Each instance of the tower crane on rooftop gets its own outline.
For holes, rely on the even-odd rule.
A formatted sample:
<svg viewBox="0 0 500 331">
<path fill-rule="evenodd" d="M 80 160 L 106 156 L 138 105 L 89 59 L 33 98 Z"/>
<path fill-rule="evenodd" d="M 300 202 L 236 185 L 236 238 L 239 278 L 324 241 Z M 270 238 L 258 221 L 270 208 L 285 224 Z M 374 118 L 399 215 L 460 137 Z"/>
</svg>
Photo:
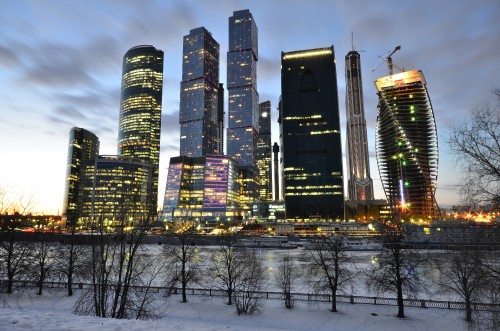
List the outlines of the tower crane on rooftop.
<svg viewBox="0 0 500 331">
<path fill-rule="evenodd" d="M 396 46 L 394 50 L 388 54 L 388 55 L 381 59 L 380 63 L 373 69 L 371 70 L 369 74 L 366 75 L 365 78 L 370 74 L 376 70 L 382 63 L 386 62 L 388 63 L 389 71 L 389 75 L 393 75 L 393 69 L 394 65 L 392 59 L 392 55 L 394 55 L 397 51 L 401 49 L 401 46 Z M 402 71 L 399 67 L 395 66 Z"/>
</svg>

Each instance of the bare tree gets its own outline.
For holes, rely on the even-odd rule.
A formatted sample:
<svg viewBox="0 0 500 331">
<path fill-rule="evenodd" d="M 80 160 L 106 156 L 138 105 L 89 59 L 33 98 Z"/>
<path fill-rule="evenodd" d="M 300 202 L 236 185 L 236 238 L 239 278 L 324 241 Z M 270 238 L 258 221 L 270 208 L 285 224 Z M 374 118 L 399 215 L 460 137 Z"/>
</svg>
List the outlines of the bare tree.
<svg viewBox="0 0 500 331">
<path fill-rule="evenodd" d="M 264 276 L 264 266 L 262 260 L 254 250 L 244 250 L 245 254 L 242 257 L 245 263 L 245 268 L 241 276 L 238 280 L 235 287 L 234 298 L 237 314 L 239 315 L 243 314 L 250 315 L 259 310 L 262 304 L 262 298 L 259 292 L 263 289 L 265 277 Z"/>
<path fill-rule="evenodd" d="M 329 236 L 331 237 L 322 238 L 312 241 L 307 253 L 311 273 L 316 279 L 314 282 L 314 289 L 321 292 L 325 291 L 329 291 L 332 297 L 332 301 L 331 312 L 337 312 L 337 301 L 336 299 L 338 291 L 343 289 L 348 285 L 352 284 L 352 280 L 358 274 L 347 267 L 352 261 L 351 256 L 346 252 L 342 237 L 336 236 Z"/>
<path fill-rule="evenodd" d="M 299 272 L 292 258 L 288 255 L 282 257 L 283 258 L 278 266 L 278 271 L 275 276 L 275 280 L 278 286 L 281 290 L 283 294 L 284 298 L 285 308 L 292 309 L 294 305 L 294 299 L 292 293 L 294 286 L 294 281 L 298 278 Z"/>
<path fill-rule="evenodd" d="M 452 127 L 448 143 L 458 162 L 461 166 L 463 170 L 463 179 L 461 187 L 461 192 L 463 197 L 466 202 L 476 205 L 488 203 L 500 204 L 500 89 L 496 89 L 494 92 L 498 99 L 496 105 L 488 104 L 474 110 L 470 119 Z"/>
<path fill-rule="evenodd" d="M 7 282 L 5 291 L 9 295 L 13 290 L 13 283 L 15 278 L 21 276 L 25 276 L 29 265 L 28 261 L 29 247 L 25 242 L 21 241 L 18 235 L 18 231 L 24 218 L 30 211 L 33 205 L 33 196 L 26 196 L 22 195 L 17 202 L 7 202 L 4 195 L 2 198 L 2 207 L 5 214 L 2 216 L 0 227 L 0 269 L 2 278 L 7 278 Z"/>
<path fill-rule="evenodd" d="M 454 292 L 462 298 L 465 304 L 466 312 L 466 322 L 472 322 L 472 306 L 475 301 L 479 301 L 481 297 L 481 292 L 487 285 L 488 277 L 481 263 L 482 258 L 480 251 L 476 249 L 464 248 L 449 253 L 445 261 L 440 261 L 436 264 L 441 273 L 441 278 L 438 283 L 442 289 Z"/>
<path fill-rule="evenodd" d="M 195 245 L 193 236 L 187 233 L 181 233 L 177 238 L 177 244 L 166 246 L 165 251 L 165 255 L 171 268 L 174 270 L 173 279 L 169 281 L 171 284 L 180 283 L 182 294 L 182 301 L 183 303 L 187 302 L 187 294 L 186 290 L 189 283 L 198 281 L 200 276 L 200 267 L 199 262 L 195 259 L 197 255 L 197 249 Z"/>
<path fill-rule="evenodd" d="M 84 291 L 76 303 L 74 309 L 77 314 L 116 318 L 136 318 L 141 316 L 147 308 L 142 305 L 137 305 L 136 299 L 139 298 L 134 293 L 136 286 L 140 285 L 144 270 L 139 264 L 140 256 L 145 250 L 143 243 L 147 225 L 151 223 L 151 217 L 135 211 L 135 202 L 139 197 L 129 197 L 117 206 L 114 228 L 110 232 L 100 218 L 94 220 L 93 228 L 98 232 L 92 234 L 91 257 L 91 267 L 92 287 L 89 291 Z M 136 307 L 142 307 L 139 312 Z"/>
<path fill-rule="evenodd" d="M 54 241 L 53 233 L 42 232 L 38 232 L 30 246 L 31 246 L 32 268 L 32 273 L 36 281 L 38 289 L 36 294 L 41 295 L 43 291 L 44 284 L 47 278 L 51 277 L 54 271 L 56 262 L 55 255 L 56 255 L 55 248 L 56 244 Z"/>
<path fill-rule="evenodd" d="M 222 287 L 226 291 L 228 300 L 228 305 L 231 305 L 236 285 L 241 276 L 242 276 L 246 266 L 244 256 L 245 253 L 243 248 L 237 246 L 238 240 L 238 235 L 231 235 L 227 236 L 220 236 L 218 239 L 218 246 L 211 256 L 210 275 L 216 278 L 216 283 Z"/>
<path fill-rule="evenodd" d="M 84 245 L 78 244 L 77 241 L 76 224 L 69 222 L 67 225 L 68 234 L 64 237 L 64 241 L 62 242 L 58 251 L 57 261 L 59 273 L 64 276 L 67 283 L 68 296 L 73 296 L 73 285 L 76 280 L 88 272 L 88 264 L 86 261 L 91 257 L 88 253 L 88 248 Z"/>
<path fill-rule="evenodd" d="M 378 292 L 393 292 L 396 296 L 398 311 L 397 317 L 404 318 L 404 296 L 414 296 L 420 292 L 423 282 L 419 276 L 419 272 L 418 267 L 423 263 L 423 259 L 414 252 L 406 248 L 404 242 L 404 233 L 401 227 L 383 229 L 384 244 L 387 250 L 377 255 L 377 262 L 367 274 L 368 286 Z"/>
</svg>

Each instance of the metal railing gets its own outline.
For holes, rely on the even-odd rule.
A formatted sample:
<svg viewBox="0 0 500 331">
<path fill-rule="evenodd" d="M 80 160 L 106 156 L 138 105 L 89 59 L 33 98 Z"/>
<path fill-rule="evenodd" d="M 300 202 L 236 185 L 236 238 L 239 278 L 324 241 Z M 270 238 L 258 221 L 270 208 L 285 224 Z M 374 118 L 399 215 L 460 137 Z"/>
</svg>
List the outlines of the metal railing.
<svg viewBox="0 0 500 331">
<path fill-rule="evenodd" d="M 403 299 L 405 307 L 433 308 L 465 310 L 465 302 L 415 299 Z M 336 295 L 337 303 L 362 304 L 398 306 L 396 298 L 344 295 Z M 333 297 L 329 294 L 317 293 L 291 293 L 292 300 L 315 302 L 331 302 Z M 186 290 L 188 295 L 219 297 L 223 297 L 227 296 L 227 291 L 222 289 L 200 288 L 187 288 Z M 144 292 L 148 291 L 154 293 L 166 292 L 172 295 L 177 295 L 182 293 L 182 289 L 178 287 L 169 287 L 137 286 L 133 285 L 129 288 L 139 292 Z M 283 292 L 264 291 L 242 291 L 234 293 L 237 295 L 256 296 L 265 299 L 285 300 L 285 296 Z M 489 311 L 500 312 L 500 304 L 478 303 L 473 303 L 473 310 L 478 311 Z M 37 287 L 40 285 L 35 281 L 14 281 L 13 285 L 17 287 Z M 67 282 L 58 282 L 48 281 L 44 283 L 44 288 L 67 288 Z M 91 289 L 95 284 L 78 282 L 73 284 L 73 289 Z M 6 281 L 0 281 L 0 286 L 5 285 Z M 116 285 L 111 285 L 107 286 L 113 289 Z"/>
</svg>

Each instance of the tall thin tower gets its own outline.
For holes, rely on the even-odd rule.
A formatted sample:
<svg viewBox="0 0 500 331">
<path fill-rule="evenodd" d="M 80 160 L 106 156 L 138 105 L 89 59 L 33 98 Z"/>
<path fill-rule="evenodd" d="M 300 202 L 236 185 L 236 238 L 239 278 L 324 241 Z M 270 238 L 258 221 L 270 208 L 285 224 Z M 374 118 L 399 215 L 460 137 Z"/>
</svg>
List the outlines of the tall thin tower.
<svg viewBox="0 0 500 331">
<path fill-rule="evenodd" d="M 271 134 L 271 104 L 269 100 L 264 102 L 260 103 L 259 110 L 260 115 L 259 118 L 259 134 L 257 144 L 257 165 L 260 181 L 259 191 L 260 201 L 272 201 L 272 189 L 271 185 L 272 173 L 272 157 Z"/>
<path fill-rule="evenodd" d="M 180 97 L 180 107 L 179 118 L 181 135 L 180 136 L 180 155 L 195 157 L 204 156 L 208 154 L 222 154 L 219 130 L 220 126 L 219 120 L 220 116 L 219 89 L 223 87 L 219 85 L 219 45 L 203 26 L 190 31 L 189 35 L 184 36 L 183 45 L 183 67 Z"/>
<path fill-rule="evenodd" d="M 123 64 L 118 142 L 118 155 L 126 156 L 148 162 L 152 164 L 152 174 L 150 180 L 151 193 L 148 199 L 148 207 L 151 216 L 156 215 L 158 192 L 158 183 L 162 100 L 163 72 L 163 63 L 164 55 L 163 51 L 149 45 L 142 45 L 131 48 L 123 57 Z"/>
<path fill-rule="evenodd" d="M 364 109 L 360 54 L 353 49 L 346 55 L 345 60 L 346 94 L 347 131 L 346 138 L 347 151 L 346 149 L 348 173 L 348 196 L 349 200 L 374 200 L 373 187 L 373 182 L 370 176 L 369 157 L 366 123 Z"/>
<path fill-rule="evenodd" d="M 258 172 L 256 167 L 257 142 L 259 130 L 259 96 L 257 90 L 258 32 L 256 24 L 249 10 L 235 11 L 229 19 L 229 49 L 227 55 L 227 89 L 229 102 L 228 108 L 227 155 L 233 157 L 238 163 L 241 200 L 244 209 L 250 210 L 258 198 Z"/>
</svg>

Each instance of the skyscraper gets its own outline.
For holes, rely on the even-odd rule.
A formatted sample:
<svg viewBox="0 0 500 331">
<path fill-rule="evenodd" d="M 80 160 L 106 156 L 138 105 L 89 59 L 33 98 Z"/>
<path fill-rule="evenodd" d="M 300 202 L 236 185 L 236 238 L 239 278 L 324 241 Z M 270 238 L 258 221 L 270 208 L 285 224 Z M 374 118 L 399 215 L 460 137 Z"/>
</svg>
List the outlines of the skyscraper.
<svg viewBox="0 0 500 331">
<path fill-rule="evenodd" d="M 249 210 L 258 198 L 258 174 L 256 168 L 256 156 L 259 120 L 259 98 L 257 90 L 258 32 L 256 24 L 249 10 L 235 11 L 229 19 L 229 50 L 227 54 L 227 72 L 228 110 L 227 155 L 235 158 L 239 166 L 239 174 L 241 201 L 244 207 Z"/>
<path fill-rule="evenodd" d="M 438 211 L 435 196 L 438 168 L 438 142 L 437 133 L 433 110 L 426 86 L 426 81 L 421 71 L 413 70 L 380 78 L 375 81 L 379 99 L 376 132 L 376 147 L 378 167 L 384 191 L 394 214 L 400 219 L 419 219 L 428 220 L 436 217 Z"/>
<path fill-rule="evenodd" d="M 123 63 L 118 143 L 118 155 L 131 157 L 152 164 L 151 189 L 150 199 L 147 203 L 151 214 L 156 216 L 157 204 L 160 143 L 163 75 L 163 52 L 149 45 L 142 45 L 131 48 L 124 56 Z"/>
<path fill-rule="evenodd" d="M 220 130 L 221 122 L 220 105 L 219 101 L 221 85 L 219 85 L 219 45 L 213 38 L 210 32 L 203 27 L 190 30 L 189 35 L 184 36 L 183 45 L 183 68 L 180 97 L 180 106 L 179 119 L 181 135 L 180 140 L 180 154 L 192 157 L 204 156 L 208 154 L 223 154 Z"/>
<path fill-rule="evenodd" d="M 284 185 L 284 195 L 287 220 L 327 220 L 344 219 L 344 209 L 342 157 L 335 59 L 333 46 L 330 47 L 283 53 L 281 59 L 282 94 L 281 105 L 281 119 L 283 139 Z"/>
<path fill-rule="evenodd" d="M 260 201 L 272 201 L 272 190 L 271 186 L 272 180 L 272 157 L 271 134 L 271 105 L 270 101 L 266 101 L 259 104 L 259 133 L 257 143 L 257 150 L 256 159 L 260 182 L 259 189 L 259 193 Z"/>
<path fill-rule="evenodd" d="M 364 107 L 362 81 L 360 57 L 359 53 L 353 50 L 348 53 L 345 58 L 346 98 L 347 127 L 346 142 L 347 148 L 346 152 L 347 158 L 348 176 L 348 198 L 351 200 L 374 200 L 373 187 L 373 183 L 370 176 L 369 157 L 367 134 L 366 123 L 364 111 Z"/>
<path fill-rule="evenodd" d="M 65 190 L 63 208 L 63 218 L 68 226 L 75 225 L 80 221 L 83 216 L 82 212 L 84 196 L 84 189 L 85 177 L 87 173 L 92 171 L 99 152 L 99 139 L 95 134 L 87 130 L 81 128 L 73 127 L 70 132 L 69 141 L 65 186 Z"/>
</svg>

